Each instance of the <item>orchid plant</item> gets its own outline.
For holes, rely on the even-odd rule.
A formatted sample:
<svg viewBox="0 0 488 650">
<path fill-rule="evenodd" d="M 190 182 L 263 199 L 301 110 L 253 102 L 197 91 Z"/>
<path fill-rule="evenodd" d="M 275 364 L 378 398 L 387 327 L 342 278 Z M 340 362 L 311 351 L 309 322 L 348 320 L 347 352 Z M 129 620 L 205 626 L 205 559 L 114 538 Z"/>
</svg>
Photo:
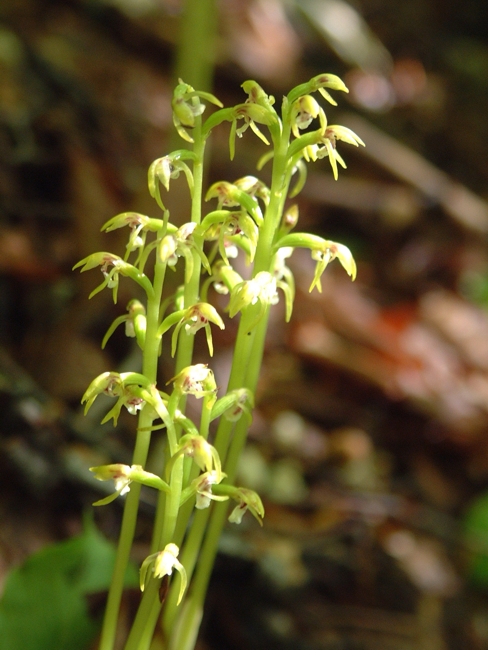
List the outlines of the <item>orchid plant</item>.
<svg viewBox="0 0 488 650">
<path fill-rule="evenodd" d="M 143 592 L 139 609 L 126 643 L 125 650 L 149 650 L 156 625 L 161 622 L 167 650 L 191 650 L 195 644 L 219 537 L 226 520 L 239 524 L 247 511 L 262 525 L 265 507 L 254 491 L 234 485 L 238 461 L 250 425 L 256 387 L 260 371 L 270 308 L 284 298 L 286 321 L 291 317 L 295 292 L 293 273 L 285 263 L 296 247 L 308 248 L 316 265 L 310 288 L 321 290 L 320 277 L 335 257 L 354 281 L 357 265 L 347 246 L 310 234 L 293 231 L 298 221 L 298 206 L 289 203 L 305 185 L 307 164 L 327 157 L 336 180 L 339 166 L 346 166 L 336 146 L 339 140 L 358 147 L 363 141 L 347 127 L 329 124 L 323 108 L 313 95 L 317 92 L 328 104 L 337 105 L 329 90 L 347 92 L 345 84 L 335 75 L 321 74 L 294 88 L 283 100 L 279 113 L 274 100 L 254 80 L 243 83 L 244 102 L 226 109 L 214 95 L 198 91 L 180 80 L 174 92 L 172 106 L 175 129 L 188 146 L 154 161 L 149 169 L 148 188 L 162 214 L 155 218 L 129 211 L 107 221 L 102 230 L 130 229 L 124 256 L 103 252 L 94 253 L 75 265 L 83 272 L 99 267 L 104 279 L 89 297 L 108 287 L 116 303 L 120 277 L 128 277 L 139 286 L 139 298 L 130 302 L 125 313 L 116 319 L 103 339 L 103 346 L 119 325 L 124 325 L 126 335 L 134 338 L 142 354 L 142 372 L 106 372 L 93 380 L 82 399 L 87 411 L 102 392 L 117 401 L 102 421 L 117 420 L 123 408 L 138 418 L 132 465 L 114 464 L 90 468 L 97 480 L 115 482 L 114 493 L 94 503 L 100 506 L 126 495 L 117 556 L 100 642 L 100 650 L 113 650 L 125 573 L 133 542 L 141 484 L 159 492 L 149 557 L 142 563 L 140 585 Z M 231 182 L 220 180 L 203 193 L 204 152 L 213 129 L 230 122 L 229 152 L 233 159 L 237 140 L 249 129 L 270 148 L 256 166 L 272 165 L 270 188 L 252 174 Z M 240 317 L 228 386 L 220 396 L 210 364 L 193 363 L 194 336 L 200 328 L 205 331 L 209 357 L 213 355 L 212 328 L 225 328 L 225 320 L 212 303 L 213 292 L 228 296 L 227 318 Z M 182 172 L 192 200 L 189 221 L 180 227 L 172 224 L 162 196 Z M 152 433 L 163 428 L 167 443 L 166 460 L 161 476 L 145 471 Z M 165 345 L 175 359 L 174 378 L 162 387 L 158 381 L 158 361 Z M 167 297 L 166 270 L 182 265 L 182 288 Z M 198 423 L 185 414 L 189 395 L 202 402 Z M 250 268 L 245 280 L 231 264 L 240 253 Z M 206 214 L 202 214 L 203 199 L 217 202 Z M 206 119 L 202 118 L 209 103 L 218 108 Z M 232 500 L 235 506 L 228 516 L 228 505 Z"/>
</svg>

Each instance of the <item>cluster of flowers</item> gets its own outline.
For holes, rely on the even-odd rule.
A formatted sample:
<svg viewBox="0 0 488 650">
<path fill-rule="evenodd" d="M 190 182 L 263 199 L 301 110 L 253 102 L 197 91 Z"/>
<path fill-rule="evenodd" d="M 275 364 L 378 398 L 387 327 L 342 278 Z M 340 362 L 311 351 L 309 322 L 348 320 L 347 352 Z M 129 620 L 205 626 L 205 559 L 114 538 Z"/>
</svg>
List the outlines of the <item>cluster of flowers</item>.
<svg viewBox="0 0 488 650">
<path fill-rule="evenodd" d="M 75 265 L 83 272 L 99 267 L 104 278 L 90 297 L 107 287 L 112 290 L 115 303 L 120 277 L 129 277 L 144 290 L 148 303 L 155 298 L 154 284 L 146 270 L 149 257 L 154 251 L 159 266 L 173 270 L 180 259 L 185 261 L 185 284 L 193 277 L 196 259 L 209 275 L 202 284 L 198 301 L 188 306 L 179 293 L 173 301 L 173 311 L 165 315 L 172 301 L 167 300 L 160 305 L 156 335 L 160 350 L 162 337 L 172 329 L 171 352 L 174 357 L 183 332 L 192 337 L 200 328 L 205 330 L 209 356 L 213 355 L 211 324 L 223 330 L 224 322 L 215 307 L 207 301 L 209 286 L 229 297 L 227 311 L 230 318 L 251 309 L 248 330 L 255 328 L 270 307 L 279 301 L 279 290 L 284 294 L 287 321 L 291 317 L 295 292 L 293 275 L 286 262 L 296 247 L 308 248 L 316 265 L 310 288 L 321 290 L 320 278 L 329 263 L 337 258 L 351 278 L 355 279 L 356 267 L 352 254 L 346 246 L 314 235 L 292 232 L 298 220 L 298 207 L 290 206 L 276 229 L 268 253 L 270 262 L 268 270 L 259 270 L 246 281 L 233 267 L 230 261 L 242 251 L 249 266 L 253 263 L 273 196 L 268 187 L 254 176 L 245 176 L 232 183 L 221 181 L 210 186 L 205 199 L 218 201 L 216 207 L 197 222 L 193 221 L 178 227 L 172 225 L 161 195 L 161 186 L 169 191 L 171 181 L 184 172 L 191 195 L 194 189 L 194 178 L 191 166 L 197 159 L 193 151 L 182 149 L 154 161 L 149 170 L 149 192 L 163 211 L 163 218 L 159 219 L 132 212 L 121 213 L 102 226 L 106 232 L 128 226 L 130 233 L 124 257 L 105 252 L 94 253 Z M 218 400 L 214 374 L 205 363 L 185 367 L 171 381 L 172 393 L 162 391 L 142 373 L 105 372 L 91 383 L 82 399 L 87 411 L 100 393 L 114 397 L 117 401 L 102 421 L 113 420 L 115 426 L 123 407 L 133 414 L 150 411 L 150 421 L 160 420 L 169 433 L 178 431 L 163 478 L 146 471 L 139 465 L 112 464 L 90 468 L 97 480 L 114 480 L 115 491 L 94 505 L 103 505 L 128 492 L 133 481 L 167 493 L 171 493 L 171 475 L 179 457 L 192 458 L 200 473 L 181 488 L 179 506 L 193 498 L 196 509 L 207 509 L 211 502 L 232 499 L 238 502 L 228 519 L 238 524 L 248 510 L 261 525 L 264 514 L 263 502 L 255 492 L 226 483 L 218 452 L 189 418 L 179 409 L 188 395 L 203 399 L 209 422 L 222 417 L 234 422 L 243 417 L 250 420 L 253 403 L 253 393 L 245 387 L 231 391 Z M 348 91 L 342 81 L 333 75 L 320 75 L 293 90 L 284 98 L 280 118 L 274 107 L 274 98 L 269 96 L 253 81 L 244 82 L 246 101 L 226 110 L 212 94 L 199 92 L 182 82 L 176 88 L 172 105 L 175 128 L 185 141 L 194 142 L 191 132 L 205 109 L 203 99 L 219 107 L 201 126 L 200 137 L 205 139 L 219 123 L 231 122 L 229 145 L 231 159 L 235 152 L 235 140 L 249 128 L 265 143 L 270 143 L 260 128 L 266 126 L 275 148 L 258 162 L 259 169 L 274 156 L 285 135 L 288 142 L 283 173 L 285 188 L 294 174 L 299 178 L 289 196 L 294 197 L 303 186 L 306 176 L 306 162 L 328 157 L 335 178 L 345 164 L 336 147 L 338 140 L 357 146 L 363 144 L 360 138 L 347 127 L 328 124 L 324 111 L 311 93 L 318 91 L 330 104 L 336 104 L 326 89 Z M 179 547 L 171 541 L 161 550 L 150 555 L 141 566 L 141 590 L 152 576 L 161 578 L 176 569 L 181 575 L 179 603 L 187 586 L 186 570 L 178 559 Z M 146 344 L 147 325 L 146 308 L 140 300 L 131 300 L 126 313 L 115 320 L 103 340 L 103 347 L 117 327 L 123 324 L 127 336 L 134 337 L 143 351 Z M 318 129 L 308 130 L 314 120 L 318 121 Z"/>
</svg>

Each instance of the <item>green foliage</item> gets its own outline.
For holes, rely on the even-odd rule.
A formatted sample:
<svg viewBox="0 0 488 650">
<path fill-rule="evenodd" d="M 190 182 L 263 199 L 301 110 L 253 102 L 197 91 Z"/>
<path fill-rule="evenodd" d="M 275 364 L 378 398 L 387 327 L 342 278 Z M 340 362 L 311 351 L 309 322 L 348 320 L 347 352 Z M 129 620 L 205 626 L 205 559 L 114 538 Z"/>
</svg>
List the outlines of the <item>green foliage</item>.
<svg viewBox="0 0 488 650">
<path fill-rule="evenodd" d="M 467 575 L 469 580 L 475 585 L 482 588 L 488 588 L 488 492 L 476 498 L 465 514 L 463 524 L 463 532 L 466 545 L 468 552 L 468 560 Z"/>
<path fill-rule="evenodd" d="M 21 566 L 13 570 L 7 578 L 4 594 L 0 603 L 0 644 L 3 650 L 83 650 L 89 647 L 101 624 L 89 614 L 87 596 L 108 590 L 111 580 L 116 550 L 97 530 L 93 523 L 89 522 L 81 535 L 43 549 L 31 557 Z M 138 586 L 137 571 L 129 564 L 125 582 L 126 586 Z"/>
</svg>

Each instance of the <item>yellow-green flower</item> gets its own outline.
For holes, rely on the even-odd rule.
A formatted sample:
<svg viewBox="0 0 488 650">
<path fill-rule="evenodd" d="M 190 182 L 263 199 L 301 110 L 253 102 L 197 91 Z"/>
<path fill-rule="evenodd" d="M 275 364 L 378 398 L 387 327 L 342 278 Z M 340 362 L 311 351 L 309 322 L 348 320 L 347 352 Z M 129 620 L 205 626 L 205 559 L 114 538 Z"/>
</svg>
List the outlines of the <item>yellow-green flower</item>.
<svg viewBox="0 0 488 650">
<path fill-rule="evenodd" d="M 130 490 L 131 476 L 131 467 L 123 464 L 113 464 L 109 465 L 99 466 L 90 468 L 90 471 L 94 474 L 94 478 L 100 481 L 113 480 L 115 484 L 115 492 L 107 497 L 93 503 L 94 506 L 98 506 L 105 505 L 115 500 L 118 496 L 126 494 Z"/>
<path fill-rule="evenodd" d="M 195 396 L 197 398 L 201 398 L 206 396 L 215 395 L 217 388 L 213 371 L 209 368 L 207 364 L 196 364 L 185 368 L 167 383 L 173 382 L 175 389 L 182 394 L 187 394 Z M 208 406 L 213 406 L 213 404 Z"/>
<path fill-rule="evenodd" d="M 134 266 L 128 263 L 120 257 L 111 253 L 105 252 L 98 252 L 90 255 L 83 259 L 73 266 L 73 270 L 77 268 L 81 267 L 80 272 L 84 272 L 99 267 L 104 277 L 104 281 L 97 287 L 93 290 L 89 296 L 91 298 L 106 287 L 113 289 L 113 298 L 115 304 L 117 301 L 117 292 L 119 281 L 119 275 L 130 277 L 141 286 L 142 286 L 148 295 L 151 295 L 153 291 L 152 286 L 148 278 Z"/>
<path fill-rule="evenodd" d="M 100 481 L 113 480 L 115 484 L 115 492 L 107 497 L 92 504 L 98 506 L 108 504 L 117 498 L 118 496 L 126 494 L 130 489 L 130 484 L 134 481 L 150 487 L 168 492 L 170 488 L 161 478 L 156 475 L 146 471 L 139 465 L 111 464 L 89 468 L 96 479 Z"/>
<path fill-rule="evenodd" d="M 248 214 L 246 210 L 232 211 L 219 209 L 207 214 L 198 228 L 206 241 L 218 241 L 218 246 L 223 262 L 228 265 L 229 263 L 228 257 L 237 257 L 237 249 L 232 251 L 236 244 L 242 248 L 248 253 L 249 263 L 253 261 L 258 240 L 258 227 L 254 219 Z"/>
<path fill-rule="evenodd" d="M 278 303 L 278 297 L 276 287 L 276 279 L 269 273 L 265 271 L 256 274 L 254 278 L 237 284 L 232 290 L 231 297 L 228 308 L 231 319 L 240 311 L 249 305 L 254 305 L 260 302 L 264 306 Z"/>
<path fill-rule="evenodd" d="M 193 234 L 197 226 L 195 222 L 189 222 L 184 224 L 173 233 L 166 235 L 159 244 L 158 249 L 158 254 L 162 262 L 167 263 L 169 267 L 174 267 L 180 257 L 184 257 L 186 262 L 185 269 L 185 282 L 189 282 L 192 276 L 194 263 L 193 258 L 193 251 L 199 256 L 207 272 L 211 272 L 210 266 L 206 256 L 201 246 L 197 245 L 193 238 Z"/>
<path fill-rule="evenodd" d="M 342 244 L 328 240 L 326 240 L 319 236 L 307 233 L 290 233 L 281 238 L 276 245 L 275 249 L 277 252 L 284 247 L 301 247 L 311 249 L 312 259 L 317 262 L 313 281 L 308 291 L 312 291 L 315 286 L 321 291 L 320 277 L 330 262 L 337 258 L 353 281 L 355 279 L 357 270 L 355 261 L 349 248 Z"/>
<path fill-rule="evenodd" d="M 145 308 L 140 301 L 133 299 L 127 304 L 127 314 L 118 317 L 113 322 L 107 331 L 102 341 L 102 349 L 105 348 L 108 341 L 119 325 L 125 324 L 125 336 L 132 338 L 136 338 L 139 345 L 143 350 L 144 346 L 146 327 L 146 315 Z"/>
<path fill-rule="evenodd" d="M 158 330 L 158 335 L 162 336 L 167 331 L 176 324 L 172 337 L 172 357 L 175 354 L 179 335 L 182 327 L 188 335 L 193 335 L 201 328 L 205 328 L 206 338 L 210 356 L 213 356 L 213 344 L 210 323 L 213 323 L 221 329 L 225 328 L 223 321 L 215 308 L 209 303 L 200 302 L 186 309 L 177 311 L 165 318 Z"/>
<path fill-rule="evenodd" d="M 234 181 L 234 185 L 251 196 L 261 198 L 266 205 L 268 205 L 270 198 L 270 191 L 263 181 L 251 175 L 247 175 Z"/>
<path fill-rule="evenodd" d="M 231 513 L 228 518 L 229 522 L 238 524 L 241 523 L 243 515 L 248 511 L 252 514 L 261 526 L 263 525 L 264 507 L 259 495 L 255 491 L 245 488 L 236 488 L 236 493 L 231 497 L 238 500 L 238 504 Z"/>
<path fill-rule="evenodd" d="M 140 588 L 143 592 L 152 573 L 156 578 L 161 578 L 167 575 L 171 576 L 174 568 L 179 572 L 181 580 L 178 598 L 177 605 L 180 603 L 187 586 L 187 576 L 185 568 L 178 559 L 179 549 L 177 545 L 173 543 L 168 543 L 162 551 L 153 554 L 147 557 L 142 564 L 140 571 Z"/>
<path fill-rule="evenodd" d="M 323 158 L 328 156 L 335 180 L 338 180 L 338 171 L 337 162 L 345 169 L 346 164 L 338 152 L 336 146 L 337 140 L 341 140 L 356 147 L 360 145 L 365 146 L 364 142 L 352 130 L 340 125 L 331 125 L 326 128 L 320 144 L 309 146 L 304 151 L 304 157 L 310 156 L 314 160 L 318 158 Z"/>
<path fill-rule="evenodd" d="M 312 257 L 317 263 L 313 280 L 309 290 L 311 292 L 316 285 L 320 293 L 321 291 L 321 285 L 320 278 L 325 269 L 331 261 L 337 258 L 352 280 L 355 280 L 357 271 L 356 263 L 349 248 L 342 244 L 330 241 L 326 241 L 323 250 L 312 250 Z"/>
<path fill-rule="evenodd" d="M 201 91 L 196 91 L 193 87 L 183 82 L 180 78 L 179 83 L 175 89 L 172 101 L 173 117 L 173 121 L 178 134 L 184 139 L 189 142 L 193 142 L 193 138 L 188 133 L 184 127 L 191 128 L 195 127 L 195 118 L 203 113 L 205 109 L 205 105 L 200 102 L 200 98 L 206 99 L 215 105 L 222 107 L 222 103 L 213 95 L 209 93 Z"/>
<path fill-rule="evenodd" d="M 299 130 L 307 128 L 309 126 L 313 119 L 319 117 L 322 130 L 325 131 L 327 124 L 327 120 L 323 110 L 315 99 L 310 95 L 304 95 L 295 101 L 292 108 L 292 131 L 296 138 L 300 137 Z"/>
<path fill-rule="evenodd" d="M 86 414 L 99 394 L 104 393 L 110 396 L 119 396 L 122 390 L 122 381 L 119 373 L 107 371 L 98 376 L 90 383 L 81 400 L 81 404 L 85 404 L 85 414 Z"/>
<path fill-rule="evenodd" d="M 214 446 L 209 443 L 204 437 L 198 434 L 189 433 L 182 436 L 179 443 L 177 450 L 171 458 L 166 471 L 169 478 L 176 459 L 182 455 L 193 459 L 198 467 L 203 471 L 209 473 L 217 478 L 216 482 L 220 482 L 225 475 L 222 471 L 220 458 L 218 453 Z"/>
<path fill-rule="evenodd" d="M 213 497 L 218 496 L 226 496 L 231 498 L 238 502 L 238 504 L 231 513 L 228 519 L 231 523 L 241 523 L 242 517 L 249 510 L 261 526 L 264 515 L 264 506 L 258 494 L 254 491 L 250 489 L 224 484 L 214 485 L 213 492 L 215 493 Z"/>
<path fill-rule="evenodd" d="M 215 470 L 213 470 L 202 474 L 192 482 L 192 487 L 195 491 L 196 499 L 195 507 L 198 509 L 204 509 L 209 507 L 211 500 L 220 501 L 224 501 L 228 500 L 228 496 L 214 494 L 212 490 L 212 486 L 219 484 L 225 474 L 220 474 Z"/>
</svg>

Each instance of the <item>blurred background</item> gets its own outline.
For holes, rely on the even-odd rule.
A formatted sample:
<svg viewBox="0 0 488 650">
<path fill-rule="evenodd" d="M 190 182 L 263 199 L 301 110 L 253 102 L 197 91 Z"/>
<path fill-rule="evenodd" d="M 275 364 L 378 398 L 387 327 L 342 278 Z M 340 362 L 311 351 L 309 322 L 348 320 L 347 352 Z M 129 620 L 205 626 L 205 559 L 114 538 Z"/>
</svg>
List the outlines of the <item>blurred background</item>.
<svg viewBox="0 0 488 650">
<path fill-rule="evenodd" d="M 310 166 L 307 185 L 299 196 L 300 228 L 349 245 L 358 261 L 358 279 L 352 284 L 337 263 L 326 269 L 322 293 L 307 293 L 314 267 L 308 252 L 291 259 L 298 290 L 292 322 L 285 327 L 281 304 L 273 317 L 250 442 L 242 462 L 241 482 L 261 492 L 267 513 L 263 530 L 253 520 L 225 531 L 198 648 L 202 650 L 373 650 L 482 650 L 488 647 L 488 311 L 488 4 L 478 0 L 354 0 L 216 0 L 193 47 L 178 47 L 185 20 L 183 0 L 3 0 L 0 9 L 0 532 L 0 594 L 9 571 L 47 545 L 81 533 L 83 515 L 104 485 L 94 485 L 86 468 L 96 464 L 130 461 L 134 421 L 122 416 L 117 430 L 99 424 L 108 404 L 103 402 L 83 419 L 79 399 L 94 376 L 109 369 L 137 369 L 137 353 L 121 331 L 102 352 L 99 340 L 133 295 L 130 283 L 121 283 L 118 306 L 107 291 L 87 300 L 98 279 L 70 271 L 76 261 L 96 250 L 123 251 L 125 233 L 100 234 L 101 225 L 115 214 L 129 210 L 160 216 L 146 189 L 149 163 L 179 146 L 172 134 L 170 99 L 178 69 L 204 65 L 200 77 L 227 106 L 244 100 L 240 84 L 251 77 L 277 98 L 321 71 L 340 75 L 349 87 L 349 95 L 335 94 L 339 107 L 325 107 L 330 122 L 348 125 L 366 142 L 366 148 L 340 147 L 348 166 L 335 183 L 326 159 Z M 236 160 L 229 164 L 226 126 L 215 131 L 207 183 L 253 173 L 263 145 L 248 132 L 237 144 Z M 108 539 L 117 540 L 122 507 L 118 502 L 95 513 L 97 525 Z M 134 560 L 145 557 L 154 497 L 146 494 Z M 175 183 L 169 198 L 172 222 L 186 222 L 188 203 L 183 183 Z M 227 330 L 216 344 L 215 372 L 227 372 L 232 339 Z M 103 607 L 103 589 L 86 595 L 95 628 Z M 129 589 L 124 616 L 129 620 L 139 593 Z M 39 640 L 32 650 L 62 648 Z M 162 376 L 172 377 L 163 357 Z"/>
</svg>

